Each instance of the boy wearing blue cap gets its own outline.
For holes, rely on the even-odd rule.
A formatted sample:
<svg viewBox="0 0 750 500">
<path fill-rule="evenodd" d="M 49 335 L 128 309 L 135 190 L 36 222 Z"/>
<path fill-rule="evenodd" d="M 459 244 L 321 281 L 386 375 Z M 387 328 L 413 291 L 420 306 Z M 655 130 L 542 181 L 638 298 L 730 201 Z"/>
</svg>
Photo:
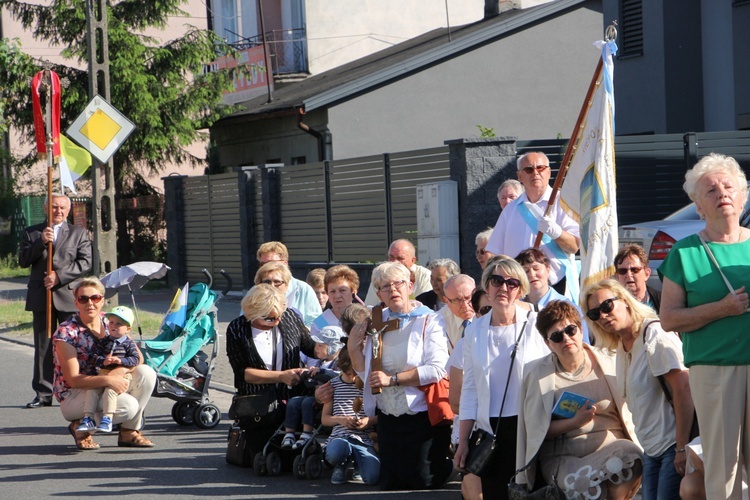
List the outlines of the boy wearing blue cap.
<svg viewBox="0 0 750 500">
<path fill-rule="evenodd" d="M 122 367 L 129 372 L 141 362 L 140 352 L 135 344 L 129 337 L 134 316 L 133 312 L 129 307 L 119 306 L 106 314 L 108 335 L 96 342 L 92 352 L 93 360 L 97 374 L 105 376 L 115 369 Z M 112 432 L 113 427 L 112 420 L 117 400 L 117 394 L 114 390 L 107 388 L 88 389 L 85 394 L 84 417 L 75 431 L 93 433 L 98 431 L 107 433 Z M 102 417 L 97 427 L 93 418 L 102 396 Z M 124 377 L 129 380 L 133 377 L 127 372 Z"/>
</svg>

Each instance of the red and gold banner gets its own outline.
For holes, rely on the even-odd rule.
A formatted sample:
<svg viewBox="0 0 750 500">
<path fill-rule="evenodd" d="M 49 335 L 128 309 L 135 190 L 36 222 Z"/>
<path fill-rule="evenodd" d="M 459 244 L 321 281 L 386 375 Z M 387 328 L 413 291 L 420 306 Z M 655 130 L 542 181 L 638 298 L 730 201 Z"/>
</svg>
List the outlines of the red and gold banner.
<svg viewBox="0 0 750 500">
<path fill-rule="evenodd" d="M 42 110 L 40 93 L 42 85 L 47 85 L 48 87 L 45 91 L 51 104 L 51 130 L 53 145 L 53 155 L 56 162 L 61 155 L 60 140 L 61 91 L 60 78 L 54 71 L 48 70 L 44 70 L 37 73 L 32 80 L 32 91 L 33 111 L 37 149 L 39 156 L 46 155 L 47 152 L 46 147 L 47 133 L 45 125 L 45 119 L 44 110 Z M 45 71 L 49 74 L 48 82 L 45 81 Z"/>
</svg>

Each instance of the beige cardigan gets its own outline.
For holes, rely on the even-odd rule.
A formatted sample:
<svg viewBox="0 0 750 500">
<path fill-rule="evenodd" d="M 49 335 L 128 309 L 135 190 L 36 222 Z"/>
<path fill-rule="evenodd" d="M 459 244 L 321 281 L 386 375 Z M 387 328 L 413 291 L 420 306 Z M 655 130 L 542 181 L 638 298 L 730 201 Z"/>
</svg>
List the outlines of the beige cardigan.
<svg viewBox="0 0 750 500">
<path fill-rule="evenodd" d="M 520 469 L 533 461 L 530 467 L 516 476 L 515 481 L 520 484 L 527 484 L 529 489 L 533 489 L 536 472 L 536 456 L 546 436 L 550 424 L 554 402 L 554 380 L 555 370 L 554 353 L 526 365 L 523 377 L 517 436 L 516 469 Z M 602 370 L 619 413 L 622 426 L 629 438 L 637 444 L 631 415 L 623 398 L 621 397 L 616 378 L 615 355 L 614 351 L 606 350 L 583 344 L 584 348 L 590 351 L 594 356 Z"/>
</svg>

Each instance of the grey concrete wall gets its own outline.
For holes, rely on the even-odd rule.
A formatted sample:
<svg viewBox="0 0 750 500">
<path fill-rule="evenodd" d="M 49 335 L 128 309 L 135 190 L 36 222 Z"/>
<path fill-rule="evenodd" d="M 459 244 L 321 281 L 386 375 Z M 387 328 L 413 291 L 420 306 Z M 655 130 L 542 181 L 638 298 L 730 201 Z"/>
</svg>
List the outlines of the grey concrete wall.
<svg viewBox="0 0 750 500">
<path fill-rule="evenodd" d="M 603 23 L 598 1 L 591 1 L 581 7 L 445 62 L 329 109 L 330 123 L 336 158 L 354 157 L 388 151 L 398 151 L 433 147 L 452 137 L 470 137 L 479 135 L 476 125 L 493 128 L 497 136 L 514 135 L 521 137 L 554 138 L 559 134 L 566 137 L 570 134 L 595 67 L 599 53 L 591 44 L 602 37 Z"/>
</svg>

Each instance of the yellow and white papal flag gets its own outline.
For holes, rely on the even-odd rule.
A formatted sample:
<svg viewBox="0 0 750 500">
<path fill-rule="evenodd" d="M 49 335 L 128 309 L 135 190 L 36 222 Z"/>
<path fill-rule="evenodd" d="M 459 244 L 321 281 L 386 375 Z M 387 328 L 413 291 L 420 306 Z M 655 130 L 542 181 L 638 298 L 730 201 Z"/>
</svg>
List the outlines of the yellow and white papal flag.
<svg viewBox="0 0 750 500">
<path fill-rule="evenodd" d="M 594 92 L 582 124 L 582 131 L 578 137 L 575 151 L 570 162 L 570 166 L 561 189 L 560 198 L 562 208 L 580 224 L 581 248 L 581 289 L 602 279 L 611 277 L 614 273 L 614 257 L 619 249 L 617 212 L 614 139 L 614 114 L 613 57 L 617 49 L 614 41 L 606 42 L 600 41 L 595 44 L 602 52 L 602 63 Z"/>
</svg>

